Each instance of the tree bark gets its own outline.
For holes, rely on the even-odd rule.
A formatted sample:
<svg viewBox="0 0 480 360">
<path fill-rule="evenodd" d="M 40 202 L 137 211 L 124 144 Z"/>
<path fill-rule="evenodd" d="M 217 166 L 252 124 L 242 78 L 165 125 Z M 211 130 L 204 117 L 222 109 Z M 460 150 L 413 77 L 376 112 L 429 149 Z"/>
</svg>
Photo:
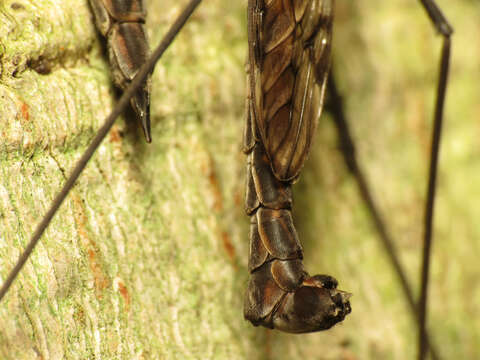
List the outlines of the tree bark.
<svg viewBox="0 0 480 360">
<path fill-rule="evenodd" d="M 243 158 L 241 151 L 244 87 L 244 31 L 241 21 L 242 6 L 215 1 L 200 8 L 156 69 L 153 78 L 152 120 L 153 124 L 153 145 L 146 145 L 132 115 L 119 119 L 70 194 L 0 307 L 0 359 L 199 358 L 244 358 L 263 352 L 254 346 L 255 330 L 243 321 L 242 308 L 247 256 L 246 218 L 242 215 L 243 177 Z M 46 209 L 97 129 L 115 104 L 116 92 L 112 86 L 103 46 L 94 27 L 87 1 L 57 1 L 2 3 L 2 44 L 1 119 L 2 143 L 0 197 L 1 273 L 4 280 Z M 164 1 L 149 4 L 148 29 L 151 44 L 155 46 L 186 2 Z"/>
</svg>

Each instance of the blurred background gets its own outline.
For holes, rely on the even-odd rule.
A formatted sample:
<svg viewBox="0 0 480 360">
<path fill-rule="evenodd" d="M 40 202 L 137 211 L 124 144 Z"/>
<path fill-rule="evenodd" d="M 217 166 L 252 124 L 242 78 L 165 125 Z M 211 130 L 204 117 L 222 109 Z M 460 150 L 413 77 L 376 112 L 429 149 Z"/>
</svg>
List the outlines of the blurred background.
<svg viewBox="0 0 480 360">
<path fill-rule="evenodd" d="M 434 100 L 442 39 L 436 35 L 419 1 L 366 2 L 337 1 L 333 52 L 334 74 L 343 97 L 348 119 L 357 145 L 359 160 L 394 240 L 398 252 L 417 299 L 419 294 L 424 208 Z M 312 355 L 313 358 L 378 359 L 412 359 L 416 357 L 417 335 L 413 320 L 396 276 L 374 229 L 368 212 L 359 197 L 356 185 L 342 161 L 330 115 L 326 112 L 320 121 L 315 149 L 297 191 L 297 219 L 308 251 L 307 264 L 338 276 L 343 287 L 353 292 L 351 317 L 328 335 L 344 345 L 344 350 L 328 356 L 329 345 L 322 354 Z M 475 219 L 479 216 L 476 207 L 480 187 L 478 127 L 480 86 L 475 80 L 480 74 L 478 30 L 479 3 L 470 1 L 449 2 L 437 1 L 454 28 L 452 56 L 445 114 L 434 228 L 434 241 L 430 282 L 428 323 L 431 335 L 442 358 L 474 359 L 479 357 L 479 325 L 476 319 L 480 310 L 479 268 L 476 260 L 479 254 L 480 229 Z M 315 353 L 315 341 L 313 337 L 309 350 Z M 307 351 L 304 342 L 301 349 Z"/>
</svg>

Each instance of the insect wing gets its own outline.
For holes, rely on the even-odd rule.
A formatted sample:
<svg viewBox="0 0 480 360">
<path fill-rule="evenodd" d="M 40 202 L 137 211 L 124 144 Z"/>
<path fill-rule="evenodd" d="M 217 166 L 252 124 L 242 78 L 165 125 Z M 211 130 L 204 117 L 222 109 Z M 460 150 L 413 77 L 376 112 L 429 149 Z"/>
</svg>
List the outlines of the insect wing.
<svg viewBox="0 0 480 360">
<path fill-rule="evenodd" d="M 267 2 L 260 0 L 250 0 L 248 16 L 249 48 L 249 83 L 250 115 L 253 119 L 252 125 L 254 137 L 263 143 L 274 173 L 277 178 L 284 181 L 296 179 L 309 152 L 318 119 L 321 112 L 329 67 L 333 12 L 333 0 L 306 0 L 302 1 L 284 0 L 275 0 Z"/>
<path fill-rule="evenodd" d="M 144 4 L 142 0 L 101 0 L 106 8 L 107 8 L 112 17 L 119 21 L 124 22 L 137 22 L 145 20 L 145 9 Z"/>
</svg>

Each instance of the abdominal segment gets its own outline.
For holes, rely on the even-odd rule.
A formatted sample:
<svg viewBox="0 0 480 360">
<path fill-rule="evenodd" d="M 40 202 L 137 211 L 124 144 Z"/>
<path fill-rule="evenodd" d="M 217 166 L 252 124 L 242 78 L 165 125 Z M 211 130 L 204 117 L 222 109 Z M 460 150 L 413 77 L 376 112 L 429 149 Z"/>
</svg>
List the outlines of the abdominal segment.
<svg viewBox="0 0 480 360">
<path fill-rule="evenodd" d="M 257 142 L 248 156 L 247 193 L 246 210 L 251 219 L 250 228 L 250 253 L 248 266 L 250 274 L 250 278 L 244 302 L 244 317 L 256 326 L 260 325 L 270 328 L 275 328 L 286 332 L 299 333 L 310 332 L 328 329 L 345 318 L 351 310 L 349 300 L 350 294 L 336 289 L 338 281 L 327 275 L 318 275 L 311 277 L 305 270 L 302 263 L 303 251 L 294 226 L 291 211 L 292 199 L 290 182 L 280 182 L 274 175 L 262 145 Z"/>
<path fill-rule="evenodd" d="M 135 76 L 142 65 L 147 61 L 149 50 L 144 24 L 146 14 L 142 0 L 89 0 L 98 30 L 107 40 L 108 55 L 114 82 L 118 88 L 125 90 Z M 147 142 L 151 142 L 150 117 L 150 80 L 148 79 L 132 98 L 130 102 L 144 133 Z"/>
</svg>

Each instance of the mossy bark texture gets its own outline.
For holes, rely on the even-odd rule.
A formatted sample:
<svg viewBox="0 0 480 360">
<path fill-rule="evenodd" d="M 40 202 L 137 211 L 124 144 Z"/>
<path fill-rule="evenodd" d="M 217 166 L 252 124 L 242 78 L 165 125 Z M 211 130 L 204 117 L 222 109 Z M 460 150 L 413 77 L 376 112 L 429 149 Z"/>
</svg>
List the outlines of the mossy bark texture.
<svg viewBox="0 0 480 360">
<path fill-rule="evenodd" d="M 157 68 L 153 77 L 152 121 L 154 125 L 154 142 L 147 146 L 131 115 L 120 119 L 99 149 L 56 216 L 0 307 L 0 359 L 87 359 L 242 358 L 264 351 L 253 346 L 255 333 L 242 319 L 242 306 L 247 244 L 241 207 L 243 167 L 243 158 L 240 152 L 244 88 L 243 62 L 244 36 L 240 4 L 224 4 L 218 0 L 201 8 Z M 98 127 L 115 104 L 116 93 L 112 85 L 102 45 L 94 26 L 87 1 L 44 0 L 40 1 L 4 1 L 0 4 L 1 82 L 0 268 L 3 280 L 27 242 L 38 222 Z M 148 29 L 151 43 L 156 44 L 186 2 L 164 1 L 149 4 Z"/>
</svg>

